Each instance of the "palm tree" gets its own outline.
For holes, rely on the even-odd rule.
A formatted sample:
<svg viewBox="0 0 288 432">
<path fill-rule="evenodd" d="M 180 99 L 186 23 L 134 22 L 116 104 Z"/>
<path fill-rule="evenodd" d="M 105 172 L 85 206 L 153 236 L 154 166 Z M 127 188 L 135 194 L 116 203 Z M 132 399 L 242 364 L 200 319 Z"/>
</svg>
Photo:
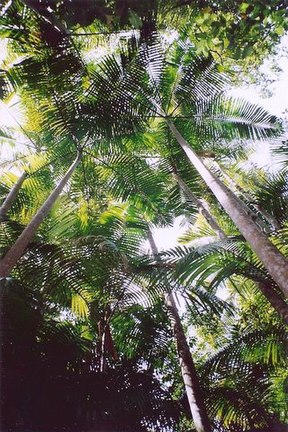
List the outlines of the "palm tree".
<svg viewBox="0 0 288 432">
<path fill-rule="evenodd" d="M 45 202 L 40 208 L 32 219 L 22 232 L 21 234 L 2 259 L 0 263 L 0 277 L 7 277 L 18 261 L 21 257 L 34 236 L 38 228 L 49 212 L 71 177 L 81 160 L 82 156 L 82 152 L 81 150 L 65 175 L 49 196 Z M 8 199 L 11 199 L 12 194 L 18 186 L 16 182 L 15 189 L 11 189 L 11 194 L 8 195 L 3 205 L 7 204 Z"/>
<path fill-rule="evenodd" d="M 215 192 L 227 209 L 232 207 L 234 220 L 241 216 L 241 227 L 247 227 L 247 216 L 239 202 L 209 171 L 178 132 L 183 130 L 183 135 L 194 141 L 198 151 L 205 146 L 201 141 L 224 136 L 228 140 L 237 136 L 246 136 L 249 132 L 264 138 L 270 129 L 261 129 L 263 120 L 272 122 L 272 118 L 248 105 L 229 106 L 229 102 L 217 98 L 222 87 L 222 78 L 208 61 L 195 61 L 195 56 L 180 47 L 169 65 L 159 57 L 157 46 L 143 28 L 142 35 L 145 44 L 140 46 L 140 57 L 132 42 L 128 52 L 121 52 L 122 64 L 111 57 L 99 65 L 91 67 L 92 73 L 88 73 L 73 45 L 66 36 L 60 35 L 53 41 L 58 29 L 53 29 L 53 37 L 42 38 L 50 32 L 41 24 L 36 20 L 35 28 L 32 32 L 25 26 L 27 40 L 19 39 L 28 58 L 15 68 L 14 81 L 24 88 L 27 95 L 36 94 L 41 110 L 45 112 L 41 124 L 44 131 L 43 135 L 32 133 L 41 148 L 41 142 L 57 155 L 68 153 L 70 158 L 79 149 L 77 157 L 54 191 L 7 253 L 3 260 L 4 276 L 16 265 L 14 275 L 27 279 L 34 285 L 38 279 L 39 288 L 54 291 L 55 287 L 63 288 L 62 304 L 66 307 L 72 302 L 74 313 L 78 313 L 84 320 L 88 313 L 94 314 L 94 338 L 96 333 L 96 325 L 101 323 L 97 335 L 101 342 L 99 349 L 102 370 L 109 354 L 108 339 L 113 339 L 113 315 L 110 306 L 120 305 L 135 299 L 139 294 L 127 289 L 128 258 L 135 258 L 135 253 L 143 236 L 138 233 L 130 241 L 118 231 L 123 222 L 121 211 L 130 213 L 122 202 L 113 208 L 113 212 L 103 212 L 102 219 L 109 218 L 113 220 L 113 242 L 107 242 L 93 220 L 97 215 L 88 207 L 107 206 L 107 202 L 103 205 L 99 184 L 107 183 L 108 189 L 103 192 L 107 199 L 128 200 L 144 213 L 159 213 L 152 217 L 163 222 L 171 221 L 180 205 L 173 203 L 173 211 L 168 215 L 160 211 L 163 201 L 160 195 L 167 192 L 173 180 L 167 180 L 167 173 L 156 173 L 136 155 L 141 150 L 146 158 L 165 154 L 170 145 L 166 143 L 167 128 L 171 131 L 179 145 L 178 157 L 182 160 L 185 153 L 192 157 L 194 164 Z M 69 189 L 72 203 L 71 210 L 81 215 L 71 232 L 67 227 L 61 228 L 67 239 L 80 234 L 99 235 L 97 241 L 90 237 L 90 243 L 83 239 L 82 247 L 64 245 L 62 249 L 51 244 L 36 246 L 31 242 L 37 229 L 60 193 L 69 191 L 66 184 L 74 171 L 74 180 Z M 188 370 L 196 394 L 198 382 L 173 297 L 169 295 L 168 301 L 183 359 L 183 371 Z M 121 252 L 121 263 L 113 272 L 109 266 L 112 253 L 107 260 L 96 259 L 97 254 L 104 255 L 105 248 L 115 248 L 115 241 Z M 157 114 L 164 118 L 164 122 L 156 120 L 159 142 L 149 143 L 146 117 Z M 201 397 L 197 401 L 196 411 L 203 412 L 200 416 L 196 413 L 195 422 L 199 430 L 210 430 Z M 222 122 L 221 112 L 227 118 L 233 111 L 242 110 L 242 120 L 246 110 L 248 124 L 244 125 L 234 122 Z M 178 183 L 196 207 L 205 213 L 199 201 L 176 171 L 175 175 Z M 269 294 L 274 302 L 277 289 L 269 278 Z M 33 46 L 33 56 L 27 55 L 38 34 L 39 27 L 41 31 L 40 43 Z M 58 217 L 67 203 L 62 195 L 58 210 Z M 266 281 L 268 275 L 256 264 L 256 272 L 261 273 L 262 280 Z M 141 227 L 141 221 L 130 221 L 132 230 Z M 153 263 L 157 271 L 163 264 L 165 271 L 171 268 L 165 263 Z M 75 75 L 67 79 L 67 67 L 71 67 Z M 82 156 L 82 161 L 83 176 L 76 168 Z M 125 296 L 118 295 L 121 284 L 125 287 Z M 53 232 L 53 222 L 47 218 L 46 222 Z M 259 128 L 249 123 L 255 121 L 260 122 Z M 258 235 L 248 218 L 248 226 Z M 49 257 L 45 266 L 42 259 L 45 255 Z M 249 276 L 255 269 L 245 268 Z M 79 200 L 83 189 L 85 193 L 85 199 Z M 50 304 L 54 304 L 53 296 L 48 296 Z M 211 221 L 211 214 L 206 213 L 207 219 Z M 216 100 L 216 108 L 212 104 L 214 96 Z M 55 142 L 53 134 L 61 139 Z M 86 92 L 87 86 L 88 81 L 92 84 Z M 39 82 L 46 85 L 39 89 Z M 42 54 L 37 58 L 37 49 Z M 234 128 L 234 132 L 230 130 L 230 123 Z M 215 223 L 213 227 L 221 233 Z M 149 65 L 149 73 L 144 69 Z M 136 169 L 131 168 L 136 161 Z M 96 198 L 91 200 L 91 193 Z M 96 296 L 95 287 L 99 290 Z"/>
<path fill-rule="evenodd" d="M 100 102 L 104 103 L 106 115 L 112 122 L 115 110 L 120 113 L 122 106 L 135 106 L 135 100 L 139 99 L 139 104 L 150 109 L 150 116 L 160 116 L 183 151 L 200 176 L 215 196 L 220 204 L 231 218 L 269 272 L 286 297 L 288 293 L 287 281 L 288 271 L 287 260 L 281 253 L 261 231 L 247 213 L 237 198 L 204 164 L 199 156 L 194 152 L 189 144 L 179 131 L 180 127 L 196 141 L 208 139 L 216 136 L 228 139 L 245 136 L 263 138 L 277 132 L 274 118 L 263 110 L 246 102 L 228 100 L 222 97 L 224 78 L 217 70 L 211 61 L 204 59 L 195 59 L 193 49 L 177 45 L 173 56 L 164 58 L 161 51 L 159 36 L 155 33 L 150 37 L 146 37 L 143 28 L 143 42 L 139 47 L 139 56 L 127 66 L 125 74 L 125 82 L 122 82 L 122 88 L 133 82 L 133 86 L 129 90 L 121 99 L 118 89 L 117 96 L 105 103 L 100 91 L 97 95 L 92 89 L 109 88 L 112 95 L 115 90 L 115 76 L 111 72 L 123 75 L 123 65 L 120 67 L 116 59 L 107 59 L 105 76 L 96 76 L 92 83 L 90 93 L 94 96 L 91 107 Z M 139 86 L 139 75 L 143 76 L 143 85 Z"/>
<path fill-rule="evenodd" d="M 217 198 L 219 202 L 231 218 L 257 255 L 261 260 L 283 293 L 288 297 L 287 275 L 288 277 L 288 264 L 287 260 L 267 238 L 259 229 L 255 223 L 249 218 L 241 205 L 230 190 L 216 177 L 206 167 L 198 156 L 193 151 L 188 143 L 182 136 L 171 121 L 168 119 L 168 125 L 172 133 L 183 150 L 204 181 Z"/>
<path fill-rule="evenodd" d="M 87 79 L 88 72 L 76 46 L 57 26 L 54 21 L 55 16 L 44 8 L 44 17 L 50 22 L 47 29 L 43 23 L 43 16 L 33 16 L 33 25 L 24 28 L 20 27 L 16 37 L 16 49 L 27 54 L 26 58 L 8 71 L 5 77 L 5 84 L 22 92 L 22 97 L 32 114 L 36 114 L 36 105 L 39 104 L 41 115 L 37 125 L 38 129 L 29 131 L 28 138 L 35 137 L 36 149 L 40 151 L 47 146 L 49 151 L 60 157 L 64 154 L 78 153 L 76 158 L 66 173 L 42 206 L 32 219 L 18 239 L 2 259 L 0 265 L 0 277 L 7 277 L 33 238 L 39 226 L 43 221 L 61 193 L 67 185 L 70 178 L 81 161 L 83 156 L 83 147 L 90 147 L 90 125 L 91 119 L 85 114 L 86 104 L 82 94 L 82 80 Z M 98 103 L 98 121 L 99 127 L 94 127 L 93 133 L 97 135 L 97 141 L 104 141 L 104 137 L 108 135 L 110 139 L 115 136 L 130 132 L 135 127 L 130 125 L 127 114 L 124 109 L 122 120 L 118 122 L 118 126 L 109 131 L 107 127 L 107 122 L 103 122 L 103 107 Z M 11 8 L 4 24 L 11 33 L 10 38 L 14 39 L 14 29 L 20 26 L 16 18 L 20 15 L 16 4 L 15 9 Z M 4 202 L 2 212 L 6 213 L 22 184 L 19 180 Z M 30 128 L 29 119 L 33 125 L 33 119 L 28 117 L 28 127 Z M 105 142 L 108 154 L 110 143 Z M 26 31 L 29 36 L 26 38 L 22 36 Z M 57 39 L 51 38 L 51 31 Z M 29 10 L 24 9 L 29 15 Z M 32 95 L 31 100 L 27 99 Z"/>
<path fill-rule="evenodd" d="M 171 320 L 173 331 L 177 346 L 181 369 L 181 371 L 190 408 L 194 424 L 197 432 L 210 432 L 211 430 L 210 421 L 205 406 L 199 381 L 194 364 L 184 332 L 173 295 L 170 288 L 169 291 L 166 295 L 165 300 L 166 305 L 171 316 Z M 157 260 L 159 253 L 150 228 L 148 226 L 148 238 L 152 253 Z"/>
<path fill-rule="evenodd" d="M 42 107 L 50 108 L 50 119 L 58 117 L 58 123 L 64 124 L 65 132 L 70 138 L 70 142 L 66 149 L 66 153 L 71 151 L 71 145 L 77 141 L 74 137 L 71 124 L 68 117 L 68 112 L 72 109 L 69 103 L 69 97 L 75 96 L 79 87 L 79 78 L 82 72 L 80 63 L 76 53 L 68 42 L 63 40 L 60 50 L 62 56 L 59 62 L 60 69 L 55 71 L 55 61 L 53 64 L 53 57 L 59 55 L 59 48 L 49 46 L 46 41 L 40 38 L 30 51 L 33 34 L 38 31 L 37 19 L 30 28 L 22 29 L 16 38 L 19 51 L 29 53 L 25 60 L 20 61 L 14 68 L 19 80 L 13 81 L 10 86 L 21 92 L 24 100 L 32 94 L 35 101 Z M 70 178 L 82 159 L 82 150 L 80 145 L 75 144 L 77 156 L 66 173 L 16 241 L 1 260 L 0 267 L 0 277 L 7 277 L 32 240 L 39 226 L 43 221 L 70 179 Z M 63 150 L 63 138 L 54 139 L 45 124 L 46 120 L 38 114 L 38 131 L 25 132 L 25 126 L 20 128 L 34 144 L 33 134 L 38 142 L 34 147 L 42 149 L 45 145 L 45 141 L 50 139 L 56 148 L 58 143 L 58 157 Z M 5 215 L 15 199 L 25 179 L 24 174 L 15 185 L 6 198 L 0 212 Z M 7 15 L 7 27 L 13 32 L 13 13 Z M 68 79 L 62 69 L 64 64 L 70 64 L 71 70 L 71 74 Z M 67 104 L 61 105 L 60 99 L 65 94 Z M 22 37 L 26 29 L 30 36 L 26 40 Z M 30 103 L 30 109 L 35 115 L 35 105 Z M 30 74 L 31 69 L 35 68 L 36 73 Z M 44 135 L 44 141 L 39 143 L 38 139 L 42 140 Z M 32 125 L 35 120 L 30 117 Z M 38 85 L 43 83 L 43 89 Z M 27 129 L 31 129 L 28 122 Z M 6 78 L 10 76 L 8 71 Z"/>
</svg>

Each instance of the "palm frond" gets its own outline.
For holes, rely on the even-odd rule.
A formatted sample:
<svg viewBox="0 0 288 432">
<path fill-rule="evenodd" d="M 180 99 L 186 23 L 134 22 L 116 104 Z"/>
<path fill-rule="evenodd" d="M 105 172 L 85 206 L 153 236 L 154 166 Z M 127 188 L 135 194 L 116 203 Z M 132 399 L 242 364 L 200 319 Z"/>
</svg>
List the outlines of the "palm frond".
<svg viewBox="0 0 288 432">
<path fill-rule="evenodd" d="M 83 114 L 87 121 L 91 122 L 92 114 L 94 118 L 93 123 L 95 129 L 95 115 L 100 129 L 100 133 L 105 133 L 110 137 L 115 135 L 133 133 L 139 128 L 143 127 L 143 117 L 150 109 L 151 105 L 149 98 L 141 88 L 142 84 L 146 82 L 146 71 L 140 64 L 135 54 L 128 51 L 128 52 L 122 52 L 119 58 L 112 56 L 108 57 L 100 64 L 100 70 L 93 73 L 90 86 L 87 93 L 88 97 L 88 102 L 83 105 Z M 134 51 L 138 52 L 138 47 L 135 46 Z"/>
<path fill-rule="evenodd" d="M 288 198 L 288 190 L 287 173 L 284 169 L 284 171 L 269 176 L 261 181 L 256 181 L 256 188 L 254 192 L 257 204 L 258 203 L 276 218 L 281 225 L 286 221 L 287 214 Z"/>
<path fill-rule="evenodd" d="M 176 267 L 176 272 L 181 278 L 191 282 L 194 280 L 199 284 L 204 283 L 208 276 L 214 276 L 211 285 L 215 287 L 226 278 L 234 274 L 240 274 L 257 281 L 266 280 L 268 277 L 258 260 L 244 242 L 240 241 L 236 237 L 224 241 L 220 241 L 212 243 L 196 248 L 178 247 L 173 250 L 166 252 L 169 262 L 176 263 L 180 257 L 179 263 Z"/>
<path fill-rule="evenodd" d="M 126 308 L 124 311 L 113 316 L 112 323 L 114 333 L 115 341 L 118 346 L 121 353 L 131 359 L 140 359 L 148 363 L 147 368 L 151 367 L 155 367 L 155 361 L 161 362 L 160 355 L 163 360 L 167 354 L 167 342 L 171 337 L 171 333 L 167 326 L 167 317 L 161 310 L 161 306 L 159 301 L 157 305 L 144 309 L 143 307 L 134 305 Z"/>
<path fill-rule="evenodd" d="M 225 430 L 229 430 L 232 425 L 240 430 L 248 430 L 252 427 L 267 427 L 273 419 L 267 410 L 272 390 L 271 384 L 273 375 L 281 373 L 281 367 L 286 364 L 285 344 L 286 338 L 284 330 L 276 328 L 269 331 L 256 331 L 245 334 L 220 350 L 204 363 L 199 371 L 206 389 L 210 388 L 207 394 L 207 400 L 213 419 L 219 419 Z M 243 386 L 242 379 L 245 375 L 245 386 Z"/>
<path fill-rule="evenodd" d="M 218 71 L 215 64 L 211 58 L 197 57 L 193 49 L 190 47 L 181 59 L 182 67 L 180 74 L 180 79 L 178 84 L 174 91 L 175 96 L 177 99 L 177 106 L 183 106 L 191 112 L 195 113 L 196 116 L 205 112 L 210 101 L 215 100 L 216 97 L 223 93 L 225 86 L 228 81 L 226 76 Z"/>
<path fill-rule="evenodd" d="M 233 342 L 229 345 L 220 350 L 208 360 L 202 368 L 203 376 L 211 377 L 218 370 L 219 374 L 222 368 L 222 375 L 229 368 L 230 371 L 234 371 L 238 373 L 245 373 L 246 363 L 256 364 L 260 363 L 269 367 L 273 367 L 282 366 L 286 364 L 285 347 L 286 335 L 283 329 L 274 328 L 272 331 L 262 331 L 260 330 L 245 334 L 239 338 L 237 338 L 237 343 Z"/>
<path fill-rule="evenodd" d="M 259 106 L 251 103 L 243 99 L 238 99 L 230 98 L 224 95 L 209 100 L 195 109 L 187 112 L 187 116 L 191 116 L 188 124 L 190 125 L 191 131 L 190 133 L 196 136 L 200 134 L 206 141 L 224 140 L 227 142 L 234 140 L 262 140 L 277 136 L 281 133 L 281 126 L 276 118 Z"/>
</svg>

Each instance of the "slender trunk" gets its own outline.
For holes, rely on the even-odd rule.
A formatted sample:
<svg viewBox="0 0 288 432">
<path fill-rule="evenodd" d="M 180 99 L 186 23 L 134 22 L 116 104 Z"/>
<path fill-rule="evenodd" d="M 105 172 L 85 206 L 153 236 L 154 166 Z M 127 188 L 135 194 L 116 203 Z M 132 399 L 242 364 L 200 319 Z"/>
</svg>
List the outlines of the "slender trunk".
<svg viewBox="0 0 288 432">
<path fill-rule="evenodd" d="M 201 201 L 191 190 L 183 180 L 178 174 L 174 174 L 174 177 L 177 181 L 180 187 L 185 193 L 190 200 L 195 204 L 199 211 L 206 220 L 209 225 L 216 233 L 219 238 L 223 240 L 226 239 L 226 235 L 222 229 L 220 227 L 217 222 L 214 218 L 209 211 Z"/>
<path fill-rule="evenodd" d="M 167 120 L 168 125 L 172 133 L 194 167 L 218 200 L 224 209 L 231 218 L 251 247 L 262 262 L 264 266 L 286 297 L 288 297 L 288 261 L 274 245 L 269 240 L 261 231 L 250 217 L 246 213 L 236 197 L 217 177 L 212 174 L 208 168 L 204 165 L 202 161 L 193 151 L 190 146 L 182 136 L 171 121 Z"/>
<path fill-rule="evenodd" d="M 182 376 L 195 428 L 197 432 L 211 432 L 211 428 L 209 418 L 206 409 L 197 373 L 189 347 L 185 335 L 174 299 L 171 291 L 165 297 L 165 302 L 169 312 L 173 329 L 173 333 L 175 338 L 178 352 Z M 153 254 L 157 260 L 158 250 L 150 229 L 148 229 L 148 240 Z"/>
<path fill-rule="evenodd" d="M 241 200 L 237 194 L 232 194 L 234 195 L 234 199 L 236 199 L 248 216 L 250 216 L 257 226 L 265 233 L 267 232 L 267 222 L 258 217 L 257 213 L 252 209 L 242 200 Z M 218 163 L 214 160 L 213 162 L 224 178 L 228 183 L 228 191 L 229 189 L 233 192 L 239 191 L 238 190 L 235 186 L 236 183 L 224 172 Z M 251 204 L 251 198 L 247 199 L 243 194 L 241 194 L 245 199 L 247 201 Z M 255 205 L 254 204 L 254 209 L 256 209 Z"/>
<path fill-rule="evenodd" d="M 218 162 L 214 161 L 213 163 L 215 164 L 217 168 L 220 172 L 223 177 L 227 181 L 230 188 L 231 189 L 240 193 L 247 202 L 251 203 L 254 208 L 266 219 L 268 223 L 274 227 L 277 230 L 281 229 L 281 226 L 275 217 L 274 217 L 261 206 L 261 205 L 254 202 L 252 197 L 244 191 L 242 187 L 232 178 L 228 175 L 224 169 L 220 166 Z"/>
<path fill-rule="evenodd" d="M 118 352 L 116 351 L 114 343 L 112 337 L 111 330 L 109 322 L 111 318 L 112 314 L 111 308 L 108 304 L 104 313 L 104 317 L 99 321 L 98 326 L 98 331 L 101 338 L 100 357 L 100 372 L 105 372 L 107 363 L 106 359 L 106 355 L 110 355 L 115 362 L 119 360 Z"/>
<path fill-rule="evenodd" d="M 166 295 L 166 304 L 171 318 L 171 322 L 173 327 L 173 331 L 177 346 L 177 351 L 179 356 L 181 371 L 192 416 L 196 431 L 199 432 L 210 432 L 212 431 L 203 398 L 202 392 L 194 363 L 184 332 L 172 292 Z"/>
<path fill-rule="evenodd" d="M 80 162 L 82 157 L 82 152 L 79 152 L 75 160 L 70 167 L 62 179 L 35 215 L 30 222 L 22 232 L 16 241 L 11 247 L 3 258 L 0 262 L 0 277 L 7 277 L 11 271 L 23 254 L 28 245 L 32 240 L 38 228 L 45 218 L 49 212 L 72 175 L 76 168 Z"/>
<path fill-rule="evenodd" d="M 100 362 L 100 372 L 105 372 L 106 368 L 106 355 L 105 350 L 106 340 L 105 342 L 106 337 L 105 324 L 102 324 L 101 333 L 101 343 Z"/>
<path fill-rule="evenodd" d="M 17 197 L 19 191 L 26 177 L 26 173 L 24 172 L 23 172 L 8 194 L 1 207 L 0 208 L 0 221 L 4 219 L 5 219 L 6 216 L 12 205 Z"/>
</svg>

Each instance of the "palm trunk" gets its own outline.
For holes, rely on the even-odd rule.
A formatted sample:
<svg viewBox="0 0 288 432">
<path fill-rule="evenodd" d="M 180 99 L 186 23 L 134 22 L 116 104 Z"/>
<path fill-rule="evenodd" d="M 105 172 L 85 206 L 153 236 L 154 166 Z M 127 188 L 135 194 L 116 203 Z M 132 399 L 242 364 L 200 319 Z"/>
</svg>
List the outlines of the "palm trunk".
<svg viewBox="0 0 288 432">
<path fill-rule="evenodd" d="M 264 222 L 261 218 L 258 217 L 257 213 L 246 204 L 238 195 L 233 192 L 235 192 L 235 188 L 231 181 L 227 183 L 229 184 L 228 189 L 233 195 L 235 200 L 237 200 L 239 204 L 246 213 L 255 223 L 260 229 L 262 232 L 267 233 L 267 221 Z M 220 171 L 221 170 L 220 166 L 214 161 L 219 167 Z M 246 198 L 246 201 L 251 202 L 251 199 L 247 200 Z M 226 178 L 225 176 L 223 177 L 227 180 L 228 174 Z M 255 205 L 254 204 L 254 209 L 256 209 Z M 219 180 L 220 182 L 221 184 L 221 180 Z M 224 187 L 226 187 L 225 185 L 224 183 Z M 241 195 L 245 198 L 242 194 Z M 216 178 L 218 178 L 217 175 Z"/>
<path fill-rule="evenodd" d="M 105 372 L 106 370 L 107 363 L 106 359 L 106 355 L 110 355 L 114 361 L 118 361 L 119 359 L 118 353 L 115 348 L 114 342 L 113 341 L 110 327 L 109 322 L 111 318 L 112 314 L 111 308 L 108 304 L 104 313 L 104 317 L 99 321 L 98 326 L 98 331 L 101 338 L 100 357 L 100 369 L 99 367 L 100 372 Z"/>
<path fill-rule="evenodd" d="M 250 195 L 246 193 L 240 185 L 232 178 L 228 175 L 225 171 L 218 163 L 219 162 L 214 161 L 214 163 L 221 174 L 227 181 L 230 189 L 234 190 L 239 192 L 247 202 L 251 203 L 254 208 L 266 219 L 268 223 L 274 227 L 277 230 L 281 229 L 281 226 L 275 217 L 274 217 L 268 212 L 260 205 L 254 202 Z"/>
<path fill-rule="evenodd" d="M 1 207 L 0 208 L 0 221 L 4 219 L 7 215 L 7 214 L 15 200 L 22 185 L 26 177 L 26 173 L 24 172 L 23 172 L 8 194 Z"/>
<path fill-rule="evenodd" d="M 180 362 L 181 371 L 192 416 L 196 431 L 199 432 L 210 432 L 212 431 L 203 398 L 202 392 L 194 363 L 184 332 L 175 302 L 174 298 L 172 293 L 168 293 L 165 300 L 171 318 L 171 322 L 173 327 L 173 331 L 177 346 L 177 350 Z"/>
<path fill-rule="evenodd" d="M 193 421 L 197 432 L 211 432 L 211 428 L 209 418 L 206 409 L 199 381 L 193 360 L 185 335 L 174 299 L 171 291 L 165 297 L 165 302 L 169 312 L 173 329 L 174 338 L 175 337 L 182 375 Z M 148 229 L 148 240 L 153 254 L 157 260 L 158 250 L 150 229 Z"/>
<path fill-rule="evenodd" d="M 101 344 L 100 361 L 100 367 L 99 369 L 101 373 L 105 372 L 106 368 L 106 359 L 105 354 L 106 356 L 105 349 L 105 345 L 106 333 L 105 324 L 103 324 L 101 336 Z"/>
<path fill-rule="evenodd" d="M 168 125 L 172 133 L 194 167 L 218 200 L 256 254 L 262 262 L 264 266 L 286 297 L 288 297 L 288 261 L 274 245 L 269 240 L 261 231 L 250 217 L 246 213 L 236 197 L 217 177 L 212 174 L 208 168 L 204 165 L 202 161 L 193 151 L 190 146 L 182 136 L 172 122 L 167 120 Z"/>
<path fill-rule="evenodd" d="M 16 241 L 11 247 L 3 258 L 0 262 L 0 277 L 7 277 L 11 271 L 23 254 L 28 245 L 32 240 L 38 228 L 45 218 L 49 212 L 72 175 L 76 168 L 80 162 L 82 157 L 82 152 L 78 152 L 78 154 L 75 160 L 68 170 L 65 175 L 35 215 L 30 222 L 22 232 Z"/>
<path fill-rule="evenodd" d="M 209 211 L 201 201 L 191 190 L 183 180 L 178 174 L 174 174 L 174 177 L 178 183 L 180 187 L 185 193 L 190 200 L 195 204 L 199 211 L 206 220 L 209 225 L 216 233 L 219 238 L 223 240 L 226 239 L 226 235 L 222 229 L 220 227 L 217 222 L 214 218 Z"/>
</svg>

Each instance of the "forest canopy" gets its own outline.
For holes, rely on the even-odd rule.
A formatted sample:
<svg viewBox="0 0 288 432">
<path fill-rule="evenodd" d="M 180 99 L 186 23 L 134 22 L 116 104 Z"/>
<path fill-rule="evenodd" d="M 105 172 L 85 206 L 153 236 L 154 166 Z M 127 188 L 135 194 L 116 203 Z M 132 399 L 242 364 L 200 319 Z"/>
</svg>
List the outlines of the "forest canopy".
<svg viewBox="0 0 288 432">
<path fill-rule="evenodd" d="M 1 58 L 0 63 L 0 136 L 1 156 L 0 209 L 1 431 L 6 432 L 133 432 L 285 432 L 287 420 L 288 227 L 287 130 L 285 119 L 245 98 L 231 96 L 231 88 L 255 77 L 266 56 L 274 54 L 288 28 L 287 1 L 233 1 L 37 0 L 6 0 L 0 7 Z M 177 244 L 165 249 L 157 240 L 159 229 L 172 236 L 177 224 L 181 226 Z M 270 154 L 270 166 L 260 166 L 251 161 L 254 152 Z"/>
</svg>

